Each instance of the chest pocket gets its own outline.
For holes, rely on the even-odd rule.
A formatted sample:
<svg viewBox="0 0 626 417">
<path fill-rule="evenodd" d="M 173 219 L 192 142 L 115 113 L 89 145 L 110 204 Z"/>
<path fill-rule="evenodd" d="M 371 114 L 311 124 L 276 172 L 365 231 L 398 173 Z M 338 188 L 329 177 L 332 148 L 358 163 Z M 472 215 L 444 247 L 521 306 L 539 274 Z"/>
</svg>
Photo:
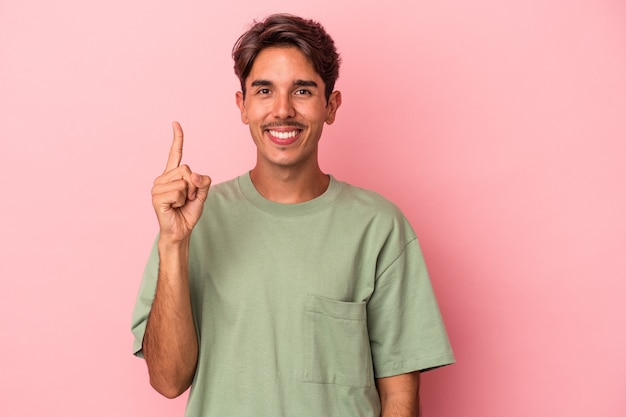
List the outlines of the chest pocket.
<svg viewBox="0 0 626 417">
<path fill-rule="evenodd" d="M 372 383 L 372 369 L 371 356 L 367 326 L 366 303 L 343 302 L 329 299 L 315 295 L 309 295 L 305 308 L 305 327 L 303 381 L 312 383 L 335 384 L 357 387 L 369 387 Z"/>
</svg>

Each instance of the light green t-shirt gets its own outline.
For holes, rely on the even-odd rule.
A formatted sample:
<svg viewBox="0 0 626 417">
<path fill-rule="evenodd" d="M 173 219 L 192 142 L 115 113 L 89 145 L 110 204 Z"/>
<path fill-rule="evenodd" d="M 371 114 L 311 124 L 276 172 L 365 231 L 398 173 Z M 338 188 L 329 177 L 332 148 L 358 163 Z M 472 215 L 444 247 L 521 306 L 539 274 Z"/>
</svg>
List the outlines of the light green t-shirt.
<svg viewBox="0 0 626 417">
<path fill-rule="evenodd" d="M 200 346 L 198 366 L 189 397 L 186 417 L 250 416 L 261 417 L 372 417 L 380 415 L 380 403 L 375 384 L 375 378 L 434 368 L 455 362 L 415 234 L 405 218 L 395 206 L 378 194 L 332 179 L 324 195 L 308 202 L 288 205 L 268 201 L 257 192 L 247 173 L 238 178 L 212 187 L 201 219 L 191 235 L 189 274 L 192 306 Z M 155 246 L 148 261 L 133 315 L 134 353 L 140 357 L 145 326 L 155 291 L 158 269 L 158 253 Z"/>
</svg>

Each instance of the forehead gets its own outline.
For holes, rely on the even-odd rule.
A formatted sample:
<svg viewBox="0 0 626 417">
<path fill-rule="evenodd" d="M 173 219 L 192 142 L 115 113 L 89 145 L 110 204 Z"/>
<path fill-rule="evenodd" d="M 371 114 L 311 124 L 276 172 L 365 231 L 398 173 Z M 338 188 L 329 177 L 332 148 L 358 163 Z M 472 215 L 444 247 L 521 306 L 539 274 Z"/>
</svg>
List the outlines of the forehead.
<svg viewBox="0 0 626 417">
<path fill-rule="evenodd" d="M 271 47 L 265 48 L 259 52 L 254 61 L 250 72 L 248 76 L 247 84 L 259 79 L 274 81 L 278 81 L 283 80 L 288 81 L 297 80 L 312 80 L 321 81 L 321 77 L 316 72 L 311 62 L 298 48 L 289 46 L 283 47 Z"/>
</svg>

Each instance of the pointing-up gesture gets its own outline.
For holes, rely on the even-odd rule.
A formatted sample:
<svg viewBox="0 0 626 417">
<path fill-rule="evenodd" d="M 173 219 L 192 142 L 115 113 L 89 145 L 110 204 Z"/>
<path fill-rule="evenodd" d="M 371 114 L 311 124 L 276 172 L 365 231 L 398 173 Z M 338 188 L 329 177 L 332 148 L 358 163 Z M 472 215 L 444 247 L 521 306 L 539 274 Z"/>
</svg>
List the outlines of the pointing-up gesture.
<svg viewBox="0 0 626 417">
<path fill-rule="evenodd" d="M 193 228 L 200 218 L 208 193 L 211 181 L 209 177 L 195 173 L 186 165 L 181 165 L 183 145 L 183 132 L 179 122 L 172 122 L 174 136 L 167 163 L 164 173 L 155 180 L 152 190 L 152 201 L 160 227 L 160 238 L 170 243 L 179 243 L 189 237 Z"/>
<path fill-rule="evenodd" d="M 155 180 L 152 190 L 152 201 L 160 225 L 159 250 L 159 272 L 155 294 L 143 341 L 143 351 L 149 371 L 151 383 L 155 389 L 170 398 L 177 396 L 189 387 L 195 373 L 198 355 L 198 345 L 191 308 L 188 265 L 189 238 L 193 228 L 201 216 L 211 181 L 209 177 L 193 173 L 187 165 L 181 165 L 183 144 L 183 132 L 179 123 L 173 122 L 174 137 L 164 173 Z"/>
</svg>

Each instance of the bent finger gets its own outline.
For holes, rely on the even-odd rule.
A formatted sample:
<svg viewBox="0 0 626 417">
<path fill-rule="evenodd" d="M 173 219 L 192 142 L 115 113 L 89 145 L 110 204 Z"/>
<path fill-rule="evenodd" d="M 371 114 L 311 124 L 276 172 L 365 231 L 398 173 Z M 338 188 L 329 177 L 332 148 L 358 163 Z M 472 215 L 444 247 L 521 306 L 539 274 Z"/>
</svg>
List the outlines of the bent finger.
<svg viewBox="0 0 626 417">
<path fill-rule="evenodd" d="M 173 208 L 179 208 L 185 205 L 187 200 L 185 190 L 172 189 L 153 196 L 152 203 L 154 208 L 159 212 L 166 212 Z"/>
<path fill-rule="evenodd" d="M 181 179 L 177 180 L 159 184 L 155 184 L 152 188 L 151 192 L 153 197 L 175 190 L 184 193 L 186 196 L 188 186 L 187 182 Z"/>
<path fill-rule="evenodd" d="M 154 184 L 166 183 L 182 179 L 188 182 L 192 171 L 187 165 L 180 165 L 180 166 L 164 173 L 155 179 Z"/>
<path fill-rule="evenodd" d="M 197 174 L 198 173 L 193 173 L 191 178 L 192 182 L 197 187 L 196 196 L 198 198 L 203 202 L 206 200 L 211 182 L 211 178 L 209 176 Z"/>
</svg>

